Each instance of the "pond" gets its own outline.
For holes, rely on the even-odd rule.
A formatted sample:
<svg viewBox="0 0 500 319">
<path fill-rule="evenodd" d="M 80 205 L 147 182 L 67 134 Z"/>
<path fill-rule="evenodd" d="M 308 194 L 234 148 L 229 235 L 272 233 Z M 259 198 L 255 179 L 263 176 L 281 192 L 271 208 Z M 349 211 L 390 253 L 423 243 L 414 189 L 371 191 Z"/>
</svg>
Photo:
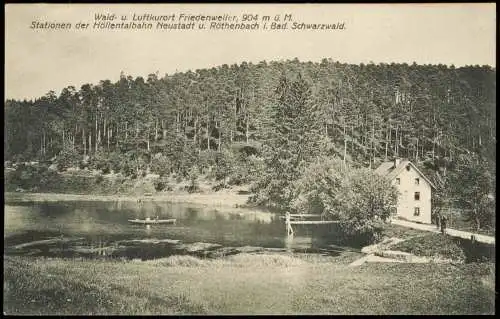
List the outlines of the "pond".
<svg viewBox="0 0 500 319">
<path fill-rule="evenodd" d="M 189 254 L 208 257 L 216 257 L 243 252 L 270 250 L 338 255 L 344 248 L 328 244 L 324 225 L 308 225 L 296 229 L 296 234 L 292 239 L 286 235 L 284 222 L 276 215 L 260 211 L 239 208 L 219 210 L 215 208 L 181 203 L 160 202 L 151 200 L 139 203 L 131 201 L 111 201 L 37 202 L 10 202 L 5 204 L 4 247 L 4 254 L 58 257 L 109 257 L 149 259 L 178 254 Z M 159 219 L 176 219 L 176 224 L 163 224 L 147 226 L 130 223 L 129 219 L 155 218 L 157 215 Z"/>
</svg>

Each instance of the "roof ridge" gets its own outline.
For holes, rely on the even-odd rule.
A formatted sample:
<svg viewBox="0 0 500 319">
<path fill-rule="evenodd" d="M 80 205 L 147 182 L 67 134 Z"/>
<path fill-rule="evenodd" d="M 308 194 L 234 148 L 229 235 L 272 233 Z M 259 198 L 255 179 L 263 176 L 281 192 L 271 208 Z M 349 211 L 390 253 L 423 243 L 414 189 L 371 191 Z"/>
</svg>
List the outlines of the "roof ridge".
<svg viewBox="0 0 500 319">
<path fill-rule="evenodd" d="M 417 172 L 421 176 L 429 183 L 432 188 L 436 189 L 436 187 L 428 177 L 420 171 L 416 165 L 411 161 L 407 159 L 404 160 L 400 160 L 396 167 L 394 161 L 389 161 L 383 162 L 375 169 L 375 173 L 387 177 L 391 180 L 395 178 L 407 165 L 411 165 Z M 391 167 L 387 168 L 390 163 Z"/>
</svg>

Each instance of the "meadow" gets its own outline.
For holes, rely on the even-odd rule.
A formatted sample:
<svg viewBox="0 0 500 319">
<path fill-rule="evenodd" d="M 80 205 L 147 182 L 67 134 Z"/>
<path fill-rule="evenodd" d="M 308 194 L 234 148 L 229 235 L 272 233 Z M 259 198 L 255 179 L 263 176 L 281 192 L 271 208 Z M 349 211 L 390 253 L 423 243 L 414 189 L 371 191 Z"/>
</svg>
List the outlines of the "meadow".
<svg viewBox="0 0 500 319">
<path fill-rule="evenodd" d="M 381 263 L 365 264 L 359 267 L 347 267 L 350 262 L 360 256 L 356 253 L 339 257 L 331 257 L 316 255 L 258 254 L 243 254 L 214 260 L 200 259 L 189 256 L 176 256 L 150 261 L 124 261 L 6 257 L 4 263 L 4 310 L 7 314 L 106 315 L 221 314 L 415 314 L 494 314 L 495 291 L 494 286 L 494 263 L 446 264 L 429 264 Z"/>
</svg>

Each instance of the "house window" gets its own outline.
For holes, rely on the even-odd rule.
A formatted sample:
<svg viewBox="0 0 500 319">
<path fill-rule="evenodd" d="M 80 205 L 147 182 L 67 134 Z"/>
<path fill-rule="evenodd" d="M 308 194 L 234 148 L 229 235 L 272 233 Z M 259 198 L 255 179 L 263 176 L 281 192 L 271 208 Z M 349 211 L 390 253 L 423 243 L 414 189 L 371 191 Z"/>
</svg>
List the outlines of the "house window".
<svg viewBox="0 0 500 319">
<path fill-rule="evenodd" d="M 414 194 L 414 198 L 416 201 L 420 200 L 420 192 L 415 192 Z"/>
<path fill-rule="evenodd" d="M 406 167 L 407 171 L 410 171 L 411 168 L 410 165 L 407 165 Z"/>
<path fill-rule="evenodd" d="M 415 185 L 419 185 L 420 180 L 418 179 L 420 178 L 415 178 Z"/>
<path fill-rule="evenodd" d="M 420 208 L 419 207 L 415 207 L 414 210 L 414 216 L 420 216 Z"/>
<path fill-rule="evenodd" d="M 396 185 L 400 185 L 400 178 L 396 178 Z"/>
</svg>

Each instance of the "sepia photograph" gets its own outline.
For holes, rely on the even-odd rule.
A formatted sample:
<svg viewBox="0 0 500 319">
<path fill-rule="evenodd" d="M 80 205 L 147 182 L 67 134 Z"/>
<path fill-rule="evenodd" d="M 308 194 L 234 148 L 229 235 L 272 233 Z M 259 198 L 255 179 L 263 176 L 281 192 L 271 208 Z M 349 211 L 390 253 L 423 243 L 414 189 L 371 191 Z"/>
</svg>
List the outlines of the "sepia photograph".
<svg viewBox="0 0 500 319">
<path fill-rule="evenodd" d="M 496 3 L 302 4 L 227 3 L 197 4 L 141 4 L 5 3 L 4 96 L 4 214 L 3 315 L 495 315 L 496 138 Z"/>
</svg>

